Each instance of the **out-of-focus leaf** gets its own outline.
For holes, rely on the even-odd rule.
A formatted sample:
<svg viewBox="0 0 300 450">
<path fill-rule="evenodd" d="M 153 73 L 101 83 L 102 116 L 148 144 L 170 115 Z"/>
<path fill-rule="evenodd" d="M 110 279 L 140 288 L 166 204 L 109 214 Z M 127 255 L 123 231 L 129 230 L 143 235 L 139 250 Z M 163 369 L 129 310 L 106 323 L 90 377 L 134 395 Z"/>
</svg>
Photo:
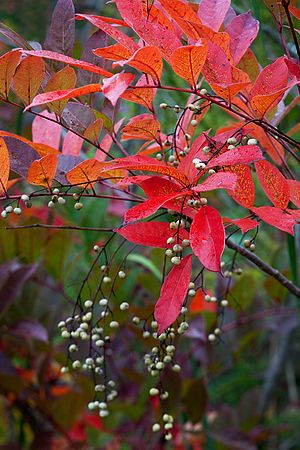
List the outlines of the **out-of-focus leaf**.
<svg viewBox="0 0 300 450">
<path fill-rule="evenodd" d="M 206 387 L 203 380 L 195 380 L 197 381 L 192 381 L 188 383 L 183 399 L 186 408 L 186 412 L 189 420 L 194 423 L 199 422 L 202 420 L 207 408 L 208 404 L 208 396 Z"/>
<path fill-rule="evenodd" d="M 26 340 L 28 339 L 32 339 L 48 343 L 48 333 L 46 328 L 40 323 L 34 320 L 26 319 L 28 320 L 23 320 L 17 323 L 14 327 L 10 329 L 10 333 L 11 333 L 15 336 L 19 337 Z"/>
<path fill-rule="evenodd" d="M 134 262 L 143 266 L 147 269 L 160 281 L 161 281 L 161 273 L 160 271 L 154 264 L 151 260 L 142 255 L 134 253 L 131 253 L 127 258 L 128 261 Z"/>
<path fill-rule="evenodd" d="M 0 316 L 2 316 L 12 302 L 14 300 L 19 296 L 22 290 L 25 283 L 32 277 L 38 267 L 34 264 L 28 265 L 22 265 L 13 261 L 9 261 L 0 267 L 0 280 L 1 284 L 0 295 Z"/>
<path fill-rule="evenodd" d="M 121 95 L 126 91 L 127 87 L 131 84 L 135 77 L 133 74 L 127 73 L 119 73 L 109 78 L 103 80 L 103 86 L 102 90 L 105 97 L 111 102 L 113 106 L 115 106 Z"/>
</svg>

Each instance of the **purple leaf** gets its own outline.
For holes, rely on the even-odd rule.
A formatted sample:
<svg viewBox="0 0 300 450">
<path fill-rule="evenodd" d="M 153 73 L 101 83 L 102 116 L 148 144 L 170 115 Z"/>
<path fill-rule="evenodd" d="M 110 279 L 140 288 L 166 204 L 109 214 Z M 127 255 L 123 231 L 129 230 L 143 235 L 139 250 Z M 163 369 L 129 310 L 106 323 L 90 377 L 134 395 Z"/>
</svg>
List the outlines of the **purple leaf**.
<svg viewBox="0 0 300 450">
<path fill-rule="evenodd" d="M 74 5 L 72 0 L 58 0 L 54 9 L 52 16 L 51 22 L 44 44 L 44 49 L 45 49 L 60 53 L 68 56 L 72 56 L 75 36 L 75 12 Z"/>
<path fill-rule="evenodd" d="M 32 339 L 48 343 L 48 332 L 46 328 L 40 323 L 33 320 L 27 319 L 29 320 L 23 320 L 19 322 L 10 330 L 13 335 L 20 337 L 24 339 Z"/>
<path fill-rule="evenodd" d="M 223 21 L 230 6 L 231 0 L 202 0 L 199 6 L 198 12 L 198 16 L 203 24 L 215 31 L 218 31 L 223 22 Z"/>
<path fill-rule="evenodd" d="M 259 22 L 253 18 L 250 11 L 239 15 L 233 18 L 229 25 L 227 26 L 226 31 L 230 37 L 230 50 L 235 64 L 236 66 L 249 47 L 258 34 L 259 26 Z"/>
<path fill-rule="evenodd" d="M 80 59 L 100 67 L 104 67 L 109 71 L 109 67 L 105 67 L 105 61 L 101 58 L 97 57 L 92 51 L 94 49 L 100 47 L 106 47 L 108 44 L 108 35 L 101 30 L 97 30 L 87 41 L 84 48 Z M 91 84 L 95 83 L 99 81 L 99 75 L 94 73 L 79 69 L 77 75 L 78 81 L 78 85 L 82 85 Z"/>
<path fill-rule="evenodd" d="M 68 182 L 65 176 L 67 173 L 75 167 L 82 162 L 82 158 L 78 156 L 68 155 L 59 155 L 57 169 L 56 168 L 55 180 L 62 184 L 68 184 Z"/>
<path fill-rule="evenodd" d="M 24 285 L 33 275 L 37 268 L 37 264 L 25 265 L 21 265 L 16 262 L 10 262 L 0 267 L 0 280 L 3 273 L 3 269 L 7 274 L 1 286 L 0 293 L 0 316 L 4 315 L 3 314 L 13 301 L 19 296 L 22 291 Z"/>
<path fill-rule="evenodd" d="M 27 175 L 28 169 L 34 160 L 40 159 L 40 156 L 32 147 L 21 141 L 17 139 L 12 137 L 4 136 L 4 139 L 8 149 L 10 157 L 11 170 L 24 177 L 28 176 Z"/>
<path fill-rule="evenodd" d="M 87 105 L 79 104 L 81 103 L 69 102 L 62 114 L 62 118 L 65 124 L 75 132 L 83 134 L 86 129 L 95 119 L 92 109 Z"/>
</svg>

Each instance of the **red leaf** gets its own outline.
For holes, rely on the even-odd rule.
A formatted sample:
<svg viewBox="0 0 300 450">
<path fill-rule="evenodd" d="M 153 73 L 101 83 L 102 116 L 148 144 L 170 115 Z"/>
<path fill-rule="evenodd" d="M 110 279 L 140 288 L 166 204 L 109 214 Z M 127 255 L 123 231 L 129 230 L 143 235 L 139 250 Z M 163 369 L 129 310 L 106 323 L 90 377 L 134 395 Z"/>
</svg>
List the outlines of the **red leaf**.
<svg viewBox="0 0 300 450">
<path fill-rule="evenodd" d="M 157 176 L 150 176 L 146 177 L 144 176 L 141 180 L 136 182 L 144 191 L 147 197 L 153 197 L 161 195 L 171 195 L 177 192 L 181 189 L 181 185 L 169 179 Z"/>
<path fill-rule="evenodd" d="M 123 33 L 115 27 L 106 22 L 104 17 L 93 15 L 77 14 L 76 17 L 77 20 L 87 20 L 91 23 L 96 27 L 99 28 L 107 34 L 124 47 L 128 49 L 133 54 L 139 47 L 134 41 L 134 40 Z"/>
<path fill-rule="evenodd" d="M 152 247 L 165 248 L 171 248 L 173 244 L 168 246 L 167 239 L 176 235 L 178 230 L 173 231 L 171 230 L 168 222 L 140 222 L 135 224 L 129 224 L 115 231 L 129 241 L 139 245 L 143 245 Z M 180 240 L 184 239 L 188 239 L 188 232 L 181 228 L 179 232 Z"/>
<path fill-rule="evenodd" d="M 265 222 L 279 229 L 292 235 L 295 233 L 293 229 L 296 222 L 292 215 L 286 213 L 280 209 L 275 207 L 269 206 L 265 206 L 261 207 L 250 208 L 257 216 Z"/>
<path fill-rule="evenodd" d="M 254 205 L 255 193 L 255 187 L 250 167 L 246 165 L 237 165 L 235 166 L 231 166 L 225 167 L 225 169 L 236 174 L 237 176 L 237 181 L 236 186 L 234 190 L 228 190 L 228 194 L 238 203 L 244 207 L 249 208 Z"/>
<path fill-rule="evenodd" d="M 40 159 L 34 161 L 29 168 L 27 176 L 27 180 L 29 183 L 47 187 L 51 187 L 52 182 L 54 178 L 58 162 L 58 155 L 49 154 Z"/>
<path fill-rule="evenodd" d="M 225 152 L 219 156 L 213 157 L 206 167 L 207 169 L 212 168 L 218 166 L 224 166 L 240 164 L 248 164 L 259 160 L 264 159 L 261 149 L 257 146 L 253 145 L 242 146 Z"/>
<path fill-rule="evenodd" d="M 12 79 L 15 73 L 17 67 L 21 59 L 22 54 L 19 49 L 15 49 L 7 53 L 6 53 L 0 57 L 0 95 L 7 99 Z"/>
<path fill-rule="evenodd" d="M 132 222 L 146 218 L 155 213 L 158 209 L 162 207 L 171 200 L 183 197 L 187 195 L 191 191 L 181 191 L 183 192 L 178 192 L 172 195 L 164 195 L 153 197 L 146 201 L 132 208 L 126 212 L 124 219 L 124 223 Z M 181 203 L 183 201 L 180 199 Z"/>
<path fill-rule="evenodd" d="M 240 228 L 243 233 L 245 233 L 250 230 L 259 226 L 259 222 L 249 218 L 233 219 L 227 218 L 229 217 L 224 217 L 223 220 L 224 223 L 229 223 L 233 225 L 235 225 Z"/>
<path fill-rule="evenodd" d="M 190 228 L 190 241 L 192 250 L 206 269 L 213 271 L 220 271 L 221 257 L 224 249 L 225 233 L 222 219 L 217 210 L 209 206 L 203 206 L 195 216 Z"/>
<path fill-rule="evenodd" d="M 49 113 L 46 109 L 40 113 L 44 117 L 38 116 L 35 117 L 32 123 L 32 139 L 34 143 L 46 144 L 56 149 L 59 149 L 59 147 L 61 136 L 61 126 L 59 123 L 55 123 L 48 119 L 56 120 L 55 113 Z"/>
<path fill-rule="evenodd" d="M 218 31 L 223 22 L 223 21 L 230 6 L 231 0 L 202 0 L 199 6 L 198 15 L 202 23 L 207 26 L 216 31 Z"/>
<path fill-rule="evenodd" d="M 230 37 L 230 48 L 233 59 L 234 64 L 238 64 L 242 57 L 245 53 L 258 34 L 259 26 L 259 22 L 253 18 L 251 13 L 249 10 L 247 13 L 241 14 L 233 18 L 229 25 L 225 28 Z"/>
<path fill-rule="evenodd" d="M 260 183 L 262 188 L 268 197 L 275 206 L 284 210 L 287 206 L 289 201 L 290 195 L 288 182 L 278 169 L 272 164 L 266 160 L 255 163 L 256 172 Z"/>
<path fill-rule="evenodd" d="M 206 179 L 203 183 L 191 189 L 195 192 L 203 192 L 210 191 L 216 189 L 235 189 L 237 181 L 237 175 L 233 173 L 229 173 L 220 172 L 213 174 Z"/>
<path fill-rule="evenodd" d="M 299 209 L 300 207 L 300 181 L 292 180 L 287 180 L 287 181 L 289 188 L 290 195 L 290 199 Z"/>
<path fill-rule="evenodd" d="M 156 160 L 152 158 L 145 156 L 132 156 L 115 160 L 111 163 L 107 164 L 103 171 L 115 169 L 123 169 L 138 170 L 143 171 L 154 172 L 171 177 L 185 185 L 188 183 L 187 178 L 180 172 L 173 167 L 170 167 L 163 164 L 158 164 Z"/>
<path fill-rule="evenodd" d="M 101 92 L 102 88 L 99 84 L 92 84 L 84 86 L 78 88 L 63 90 L 59 90 L 45 93 L 37 95 L 34 99 L 33 102 L 24 109 L 27 110 L 35 106 L 37 106 L 51 102 L 79 97 L 88 94 L 97 92 Z"/>
<path fill-rule="evenodd" d="M 203 66 L 207 57 L 208 49 L 207 45 L 190 45 L 177 48 L 173 53 L 171 59 L 171 64 L 174 71 L 178 75 L 187 81 L 191 86 L 195 87 L 196 85 Z"/>
<path fill-rule="evenodd" d="M 103 80 L 103 93 L 105 97 L 109 99 L 113 106 L 115 106 L 118 100 L 130 84 L 131 84 L 135 77 L 133 74 L 127 73 L 121 73 L 116 74 L 112 77 Z"/>
<path fill-rule="evenodd" d="M 158 334 L 160 334 L 166 330 L 177 318 L 180 313 L 181 309 L 187 293 L 189 284 L 192 267 L 192 255 L 188 255 L 182 259 L 180 265 L 173 267 L 166 278 L 162 286 L 160 296 L 155 306 L 154 315 L 155 319 L 158 323 Z"/>
<path fill-rule="evenodd" d="M 120 13 L 123 18 L 140 37 L 149 45 L 158 47 L 167 57 L 170 57 L 174 50 L 182 44 L 174 31 L 169 29 L 161 23 L 155 22 L 152 23 L 147 20 L 147 16 L 143 14 L 142 2 L 139 0 L 116 0 L 115 2 Z"/>
<path fill-rule="evenodd" d="M 267 112 L 278 104 L 282 98 L 284 92 L 290 87 L 288 84 L 288 69 L 283 56 L 271 64 L 264 68 L 258 77 L 250 93 L 250 105 L 258 117 L 263 117 Z"/>
<path fill-rule="evenodd" d="M 7 184 L 9 176 L 10 166 L 10 162 L 9 153 L 7 147 L 3 138 L 0 138 L 0 162 L 1 160 L 0 169 L 0 195 L 2 195 L 5 191 L 7 187 Z"/>
<path fill-rule="evenodd" d="M 150 75 L 158 84 L 161 77 L 163 67 L 162 56 L 160 49 L 154 46 L 147 46 L 138 50 L 133 54 L 131 58 L 123 61 L 119 61 L 112 66 L 118 65 L 122 66 L 126 64 L 140 71 Z"/>
<path fill-rule="evenodd" d="M 103 174 L 102 171 L 106 164 L 95 159 L 89 159 L 82 162 L 68 172 L 66 176 L 69 183 L 76 185 L 82 184 L 85 185 L 85 184 L 89 187 L 99 179 L 100 177 L 105 178 L 123 178 L 125 174 L 125 171 L 112 168 L 108 170 Z"/>
<path fill-rule="evenodd" d="M 109 77 L 113 75 L 113 74 L 109 72 L 102 68 L 92 64 L 85 61 L 77 60 L 73 58 L 54 52 L 45 50 L 41 50 L 33 51 L 23 50 L 26 54 L 40 57 L 56 61 L 62 62 L 81 69 L 95 73 L 101 76 Z"/>
</svg>

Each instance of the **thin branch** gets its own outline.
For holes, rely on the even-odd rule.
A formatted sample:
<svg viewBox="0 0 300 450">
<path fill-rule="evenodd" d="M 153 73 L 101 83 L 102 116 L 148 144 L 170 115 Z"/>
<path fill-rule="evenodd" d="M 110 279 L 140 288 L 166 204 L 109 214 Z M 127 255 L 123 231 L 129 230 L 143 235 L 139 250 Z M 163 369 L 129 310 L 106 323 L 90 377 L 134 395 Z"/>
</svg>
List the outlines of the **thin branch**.
<svg viewBox="0 0 300 450">
<path fill-rule="evenodd" d="M 105 232 L 114 232 L 113 228 L 103 228 L 85 227 L 81 226 L 65 225 L 61 225 L 63 226 L 57 225 L 41 224 L 37 223 L 37 224 L 24 225 L 9 227 L 5 227 L 6 230 L 16 230 L 20 229 L 39 228 L 57 229 L 66 230 L 81 230 L 86 231 Z"/>
<path fill-rule="evenodd" d="M 295 30 L 294 26 L 289 9 L 289 2 L 285 1 L 287 0 L 282 0 L 282 5 L 285 11 L 290 27 L 290 28 L 297 51 L 298 57 L 300 60 L 300 49 L 299 44 Z"/>
<path fill-rule="evenodd" d="M 300 297 L 300 288 L 298 287 L 276 269 L 272 267 L 265 262 L 256 255 L 243 247 L 237 244 L 230 239 L 226 239 L 226 243 L 227 247 L 234 250 L 243 256 L 254 264 L 260 269 L 264 272 L 271 276 L 275 279 L 283 286 L 299 299 Z"/>
</svg>

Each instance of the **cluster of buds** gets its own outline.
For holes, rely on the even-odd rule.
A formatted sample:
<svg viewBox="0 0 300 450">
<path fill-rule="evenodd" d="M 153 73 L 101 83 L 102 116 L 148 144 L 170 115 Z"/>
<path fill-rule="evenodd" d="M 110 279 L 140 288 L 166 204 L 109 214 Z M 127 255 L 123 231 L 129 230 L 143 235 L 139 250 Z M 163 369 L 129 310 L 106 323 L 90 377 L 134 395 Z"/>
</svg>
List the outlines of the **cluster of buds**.
<svg viewBox="0 0 300 450">
<path fill-rule="evenodd" d="M 21 215 L 22 213 L 22 209 L 20 206 L 20 201 L 25 202 L 24 203 L 26 208 L 30 208 L 32 205 L 32 203 L 29 196 L 26 194 L 22 194 L 19 201 L 17 202 L 16 206 L 14 206 L 11 204 L 7 205 L 1 213 L 1 217 L 5 219 L 6 218 L 7 218 L 9 214 L 13 213 L 17 215 Z"/>
<path fill-rule="evenodd" d="M 158 432 L 163 429 L 165 433 L 164 437 L 166 441 L 170 441 L 172 439 L 172 435 L 171 431 L 174 425 L 174 418 L 173 416 L 166 413 L 164 413 L 162 417 L 161 424 L 158 422 L 153 424 L 152 429 L 153 432 Z"/>
<path fill-rule="evenodd" d="M 51 200 L 48 203 L 48 207 L 50 208 L 54 208 L 57 204 L 60 205 L 65 205 L 66 203 L 66 199 L 59 194 L 61 194 L 59 189 L 58 188 L 54 188 L 52 192 L 53 196 L 52 194 Z"/>
</svg>

